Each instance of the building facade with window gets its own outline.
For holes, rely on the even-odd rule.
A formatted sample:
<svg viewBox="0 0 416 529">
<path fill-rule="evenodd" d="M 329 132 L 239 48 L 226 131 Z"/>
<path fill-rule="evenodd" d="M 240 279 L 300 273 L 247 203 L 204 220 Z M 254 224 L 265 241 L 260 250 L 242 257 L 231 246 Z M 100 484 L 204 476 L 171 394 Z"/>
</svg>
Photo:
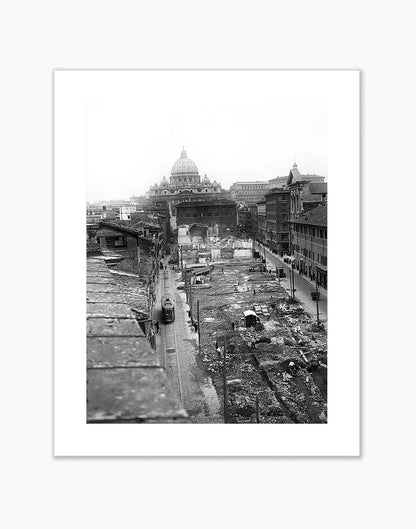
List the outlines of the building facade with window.
<svg viewBox="0 0 416 529">
<path fill-rule="evenodd" d="M 316 280 L 319 285 L 326 289 L 327 287 L 327 269 L 328 265 L 327 260 L 327 204 L 317 207 L 301 215 L 297 218 L 290 221 L 292 229 L 292 254 L 294 257 L 294 266 L 301 274 L 305 274 L 312 280 Z"/>
<path fill-rule="evenodd" d="M 176 205 L 177 219 L 177 223 L 178 227 L 186 225 L 191 226 L 195 224 L 209 227 L 208 234 L 215 234 L 221 237 L 228 235 L 237 236 L 237 222 L 236 203 L 230 200 L 220 199 L 221 200 L 187 202 L 181 203 Z"/>
<path fill-rule="evenodd" d="M 282 256 L 289 253 L 289 219 L 290 197 L 290 193 L 287 189 L 281 188 L 270 190 L 265 196 L 266 204 L 266 243 L 272 251 Z"/>
<path fill-rule="evenodd" d="M 327 185 L 324 181 L 326 178 L 315 174 L 300 174 L 296 163 L 295 163 L 289 173 L 287 181 L 287 187 L 290 191 L 290 219 L 292 220 L 298 217 L 304 213 L 326 202 L 327 196 Z"/>
<path fill-rule="evenodd" d="M 98 226 L 95 236 L 98 243 L 103 250 L 110 250 L 119 255 L 122 259 L 116 266 L 121 270 L 138 274 L 147 279 L 155 267 L 155 261 L 159 256 L 160 246 L 162 242 L 159 237 L 149 233 L 141 228 L 134 228 L 111 222 L 101 221 Z"/>
<path fill-rule="evenodd" d="M 256 204 L 257 214 L 257 228 L 255 238 L 262 243 L 265 244 L 267 239 L 266 210 L 266 200 L 262 200 Z"/>
<path fill-rule="evenodd" d="M 230 193 L 231 199 L 242 205 L 247 206 L 255 204 L 259 201 L 262 200 L 269 189 L 269 185 L 267 181 L 249 181 L 245 182 L 236 182 L 230 186 Z"/>
</svg>

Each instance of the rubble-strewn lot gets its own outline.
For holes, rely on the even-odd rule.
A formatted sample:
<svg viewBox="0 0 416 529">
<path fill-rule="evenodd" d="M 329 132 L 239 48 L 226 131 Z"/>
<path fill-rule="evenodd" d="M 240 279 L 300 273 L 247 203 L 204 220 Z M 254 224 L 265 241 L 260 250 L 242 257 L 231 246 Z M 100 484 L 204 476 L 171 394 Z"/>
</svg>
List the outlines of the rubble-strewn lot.
<svg viewBox="0 0 416 529">
<path fill-rule="evenodd" d="M 259 402 L 260 422 L 277 423 L 322 423 L 327 421 L 327 348 L 326 331 L 317 328 L 313 320 L 297 302 L 291 302 L 286 292 L 274 275 L 260 271 L 260 266 L 252 260 L 214 262 L 214 268 L 206 288 L 192 287 L 193 316 L 196 321 L 196 300 L 200 299 L 201 351 L 207 368 L 211 373 L 218 392 L 222 393 L 223 358 L 224 336 L 227 342 L 227 355 L 226 366 L 229 409 L 229 422 L 247 423 L 256 422 L 256 396 Z M 261 321 L 255 327 L 245 328 L 243 312 L 247 310 L 255 310 Z M 233 331 L 232 322 L 236 324 Z"/>
</svg>

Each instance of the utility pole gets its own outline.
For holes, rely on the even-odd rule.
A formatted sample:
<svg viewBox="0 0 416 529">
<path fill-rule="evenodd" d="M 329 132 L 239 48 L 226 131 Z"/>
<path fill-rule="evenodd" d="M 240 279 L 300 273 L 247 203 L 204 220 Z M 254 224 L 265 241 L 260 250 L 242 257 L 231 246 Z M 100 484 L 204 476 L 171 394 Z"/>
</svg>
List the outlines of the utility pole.
<svg viewBox="0 0 416 529">
<path fill-rule="evenodd" d="M 193 323 L 192 305 L 192 297 L 191 282 L 192 274 L 190 274 L 189 277 L 189 303 L 190 313 L 191 323 Z"/>
<path fill-rule="evenodd" d="M 226 363 L 226 352 L 227 340 L 225 334 L 224 337 L 224 344 L 223 365 L 223 393 L 224 401 L 223 405 L 224 409 L 224 423 L 228 423 L 228 391 L 227 384 Z"/>
<path fill-rule="evenodd" d="M 317 323 L 318 327 L 320 326 L 319 313 L 319 300 L 320 294 L 318 288 L 317 274 L 317 270 L 315 271 L 316 289 L 316 301 L 317 319 Z"/>
<path fill-rule="evenodd" d="M 292 261 L 291 263 L 291 267 L 292 283 L 292 287 L 293 291 L 292 294 L 292 298 L 295 299 L 295 292 L 294 275 L 294 266 Z"/>
<path fill-rule="evenodd" d="M 199 356 L 201 353 L 201 345 L 200 326 L 200 303 L 198 298 L 197 303 L 197 318 L 198 342 L 198 346 Z"/>
</svg>

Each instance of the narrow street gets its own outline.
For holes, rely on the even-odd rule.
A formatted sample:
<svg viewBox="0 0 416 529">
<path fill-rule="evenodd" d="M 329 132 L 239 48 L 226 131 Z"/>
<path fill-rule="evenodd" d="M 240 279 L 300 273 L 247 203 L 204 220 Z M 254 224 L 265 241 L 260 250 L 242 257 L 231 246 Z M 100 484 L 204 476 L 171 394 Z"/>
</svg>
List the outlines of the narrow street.
<svg viewBox="0 0 416 529">
<path fill-rule="evenodd" d="M 168 265 L 166 270 L 160 272 L 157 295 L 154 313 L 154 319 L 159 321 L 160 327 L 159 332 L 156 336 L 156 350 L 161 364 L 166 370 L 167 375 L 183 405 L 194 423 L 223 423 L 223 412 L 221 402 L 211 379 L 206 373 L 204 363 L 198 358 L 198 351 L 197 334 L 191 327 L 187 313 L 188 307 L 185 298 L 185 293 L 179 291 L 176 287 L 176 280 L 180 279 L 180 272 L 174 272 Z M 162 323 L 161 302 L 162 295 L 170 293 L 175 301 L 175 321 L 166 324 Z"/>
<path fill-rule="evenodd" d="M 306 279 L 295 271 L 294 274 L 295 296 L 302 304 L 312 317 L 316 318 L 316 314 L 317 310 L 316 306 L 316 302 L 311 299 L 311 292 L 314 291 L 314 286 Z M 289 276 L 290 272 L 290 266 L 284 262 L 268 248 L 255 242 L 255 248 L 259 251 L 261 256 L 266 255 L 266 264 L 275 269 L 276 266 L 285 268 L 286 277 L 280 281 L 289 293 L 290 291 L 290 280 Z M 320 288 L 319 313 L 320 321 L 327 330 L 327 294 Z"/>
</svg>

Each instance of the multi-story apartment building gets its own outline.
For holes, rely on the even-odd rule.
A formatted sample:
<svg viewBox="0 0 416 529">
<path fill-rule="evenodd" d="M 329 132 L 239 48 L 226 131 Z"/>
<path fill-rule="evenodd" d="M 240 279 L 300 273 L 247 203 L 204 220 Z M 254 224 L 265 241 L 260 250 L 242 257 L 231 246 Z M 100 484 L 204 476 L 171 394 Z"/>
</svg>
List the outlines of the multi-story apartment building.
<svg viewBox="0 0 416 529">
<path fill-rule="evenodd" d="M 326 203 L 309 211 L 290 221 L 292 228 L 292 250 L 295 268 L 301 273 L 307 275 L 310 279 L 318 281 L 317 284 L 327 289 L 327 207 Z"/>
<path fill-rule="evenodd" d="M 265 195 L 266 203 L 266 244 L 276 253 L 282 256 L 289 252 L 289 219 L 290 193 L 287 189 L 278 188 L 270 191 Z"/>
<path fill-rule="evenodd" d="M 265 194 L 269 190 L 269 186 L 267 181 L 249 181 L 245 182 L 236 182 L 231 185 L 230 189 L 231 199 L 240 204 L 247 206 L 253 205 L 259 201 L 264 199 Z"/>
</svg>

